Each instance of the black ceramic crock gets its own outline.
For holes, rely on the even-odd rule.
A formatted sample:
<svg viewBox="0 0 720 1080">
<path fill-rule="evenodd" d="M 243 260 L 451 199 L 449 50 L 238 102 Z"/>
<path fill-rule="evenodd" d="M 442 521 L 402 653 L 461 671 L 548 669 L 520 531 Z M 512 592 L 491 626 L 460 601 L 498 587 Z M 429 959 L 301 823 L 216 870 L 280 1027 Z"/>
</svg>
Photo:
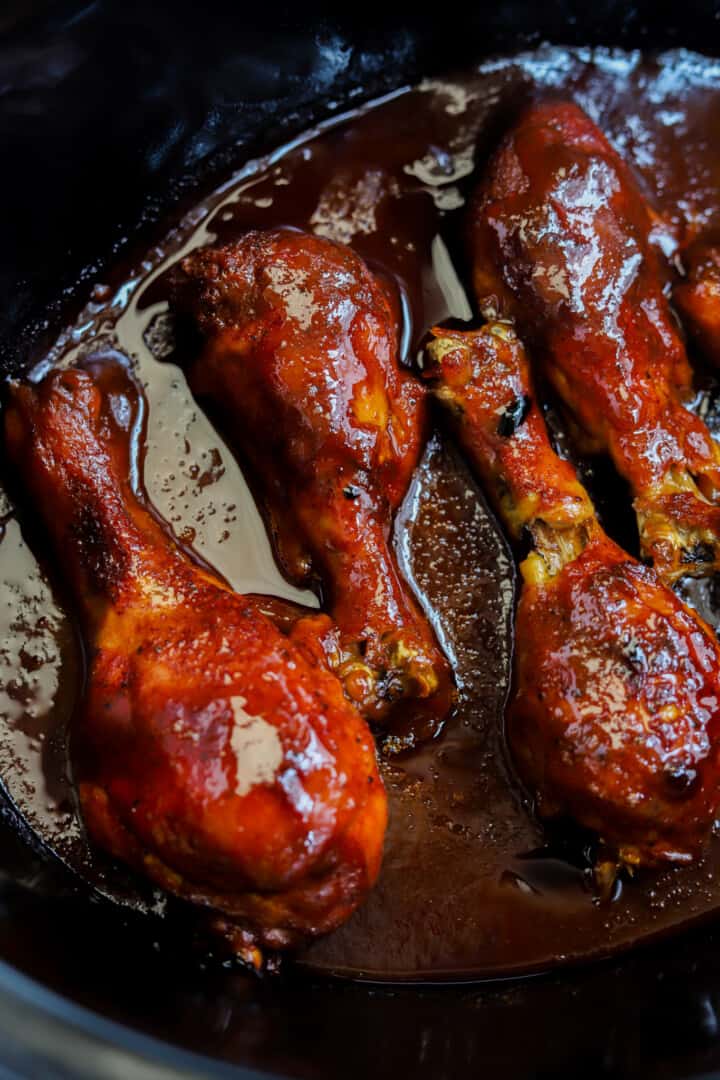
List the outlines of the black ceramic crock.
<svg viewBox="0 0 720 1080">
<path fill-rule="evenodd" d="M 490 54 L 549 42 L 647 48 L 683 47 L 720 54 L 720 4 L 711 2 L 511 0 L 374 12 L 367 4 L 338 14 L 307 6 L 97 0 L 16 4 L 0 4 L 0 365 L 4 374 L 20 370 L 30 351 L 37 354 L 59 328 L 61 313 L 82 297 L 103 266 L 140 238 L 148 244 L 166 216 L 234 164 L 347 106 L 427 75 L 457 69 Z M 91 1077 L 250 1076 L 440 1080 L 446 1077 L 694 1077 L 720 1075 L 720 927 L 707 926 L 616 960 L 512 983 L 396 989 L 308 981 L 292 974 L 268 982 L 193 960 L 157 938 L 156 928 L 92 902 L 32 849 L 8 810 L 0 822 L 0 1077 Z"/>
</svg>

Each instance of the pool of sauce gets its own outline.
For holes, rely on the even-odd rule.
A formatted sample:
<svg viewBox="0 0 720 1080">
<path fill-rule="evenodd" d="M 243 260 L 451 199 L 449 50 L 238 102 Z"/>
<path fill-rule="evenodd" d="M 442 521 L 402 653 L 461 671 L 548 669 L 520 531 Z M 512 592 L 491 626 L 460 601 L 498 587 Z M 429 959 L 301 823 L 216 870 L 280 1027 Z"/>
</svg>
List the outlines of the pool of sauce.
<svg viewBox="0 0 720 1080">
<path fill-rule="evenodd" d="M 650 60 L 637 53 L 547 48 L 489 62 L 459 77 L 424 82 L 308 133 L 264 159 L 249 163 L 172 228 L 164 242 L 96 284 L 85 308 L 48 354 L 32 357 L 34 375 L 88 356 L 121 356 L 131 362 L 146 392 L 149 415 L 143 479 L 151 499 L 183 545 L 219 571 L 235 588 L 317 605 L 317 598 L 282 579 L 243 472 L 209 418 L 194 404 L 182 372 L 184 352 L 169 306 L 173 265 L 192 246 L 234 238 L 249 228 L 294 225 L 351 245 L 375 267 L 396 281 L 403 299 L 402 359 L 413 365 L 433 322 L 473 319 L 463 241 L 464 205 L 493 144 L 527 102 L 547 96 L 574 98 L 599 124 L 641 176 L 654 203 L 677 227 L 720 227 L 720 147 L 712 145 L 720 120 L 720 63 L 681 50 Z M 342 929 L 309 947 L 296 960 L 311 971 L 382 981 L 472 979 L 526 973 L 616 950 L 720 911 L 720 841 L 714 841 L 703 864 L 618 881 L 611 898 L 601 901 L 593 887 L 591 846 L 561 826 L 550 834 L 535 821 L 503 747 L 503 712 L 509 688 L 515 579 L 513 559 L 481 492 L 441 425 L 427 446 L 395 525 L 394 542 L 400 564 L 454 665 L 459 703 L 439 739 L 407 755 L 381 762 L 392 808 L 383 871 L 371 898 Z M 114 899 L 169 919 L 173 910 L 160 896 L 88 849 L 77 816 L 63 737 L 82 684 L 83 661 L 60 568 L 47 561 L 31 519 L 4 496 L 0 509 L 0 773 L 11 801 L 31 828 L 94 888 Z M 583 464 L 609 529 L 625 536 L 628 513 L 609 469 Z M 683 594 L 715 625 L 720 619 L 715 582 L 682 583 Z M 717 384 L 699 362 L 697 406 L 720 433 Z"/>
</svg>

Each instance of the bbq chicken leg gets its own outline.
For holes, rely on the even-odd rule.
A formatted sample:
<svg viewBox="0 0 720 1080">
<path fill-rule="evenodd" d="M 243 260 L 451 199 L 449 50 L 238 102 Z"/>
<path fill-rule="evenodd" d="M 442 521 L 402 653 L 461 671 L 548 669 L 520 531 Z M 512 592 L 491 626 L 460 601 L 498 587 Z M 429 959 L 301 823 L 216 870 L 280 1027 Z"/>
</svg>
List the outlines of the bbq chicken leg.
<svg viewBox="0 0 720 1080">
<path fill-rule="evenodd" d="M 178 299 L 190 308 L 204 338 L 204 349 L 189 373 L 196 394 L 210 399 L 226 418 L 233 439 L 259 481 L 283 565 L 295 581 L 317 576 L 340 635 L 326 639 L 328 654 L 351 699 L 372 720 L 386 721 L 396 702 L 403 701 L 403 723 L 412 715 L 412 731 L 423 736 L 437 731 L 452 698 L 450 671 L 430 628 L 402 580 L 389 545 L 393 514 L 405 493 L 422 444 L 425 427 L 424 389 L 398 363 L 399 316 L 390 294 L 353 251 L 328 240 L 289 229 L 249 233 L 228 247 L 201 249 L 184 260 Z"/>
<path fill-rule="evenodd" d="M 582 825 L 596 831 L 621 862 L 631 865 L 689 861 L 698 855 L 714 821 L 720 797 L 720 650 L 711 631 L 658 578 L 654 571 L 631 558 L 603 533 L 590 501 L 569 463 L 555 455 L 533 392 L 524 350 L 509 324 L 496 321 L 475 332 L 434 331 L 426 372 L 440 401 L 450 412 L 465 451 L 485 482 L 512 537 L 528 533 L 533 549 L 520 566 L 523 582 L 516 620 L 515 693 L 508 715 L 508 739 L 519 773 L 535 796 L 540 815 L 570 814 Z"/>
<path fill-rule="evenodd" d="M 673 299 L 683 318 L 684 324 L 697 341 L 705 356 L 716 366 L 720 366 L 720 241 L 701 238 L 690 246 L 684 257 L 686 276 L 678 282 L 673 291 Z"/>
<path fill-rule="evenodd" d="M 720 452 L 704 423 L 682 405 L 691 392 L 691 373 L 684 346 L 666 299 L 661 261 L 650 235 L 657 224 L 624 163 L 589 118 L 573 104 L 546 104 L 531 108 L 497 153 L 473 208 L 472 232 L 474 284 L 482 313 L 488 318 L 512 318 L 568 411 L 588 438 L 588 449 L 607 451 L 633 492 L 642 552 L 668 584 L 685 574 L 704 574 L 720 566 Z"/>
<path fill-rule="evenodd" d="M 174 544 L 131 485 L 129 444 L 142 438 L 138 391 L 121 364 L 105 363 L 88 370 L 55 371 L 37 385 L 13 385 L 5 421 L 7 451 L 49 533 L 80 612 L 89 658 L 85 700 L 72 730 L 72 755 L 83 817 L 91 840 L 168 890 L 210 909 L 239 953 L 256 962 L 259 946 L 284 947 L 338 926 L 366 896 L 378 873 L 386 819 L 386 803 L 369 728 L 347 700 L 338 679 L 280 630 L 252 603 L 191 562 Z"/>
</svg>

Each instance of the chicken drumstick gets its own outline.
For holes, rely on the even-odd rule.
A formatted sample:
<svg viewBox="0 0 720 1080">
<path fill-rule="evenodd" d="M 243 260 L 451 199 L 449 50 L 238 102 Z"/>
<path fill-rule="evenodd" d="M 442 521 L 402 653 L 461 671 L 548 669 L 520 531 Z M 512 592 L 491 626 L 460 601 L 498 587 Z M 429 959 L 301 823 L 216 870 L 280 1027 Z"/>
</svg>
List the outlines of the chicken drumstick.
<svg viewBox="0 0 720 1080">
<path fill-rule="evenodd" d="M 532 107 L 497 152 L 474 206 L 472 226 L 474 284 L 482 313 L 488 318 L 513 318 L 563 403 L 590 439 L 590 449 L 607 451 L 633 492 L 643 554 L 668 584 L 685 574 L 703 574 L 720 566 L 720 451 L 703 422 L 682 405 L 691 388 L 691 370 L 664 292 L 665 281 L 659 256 L 649 237 L 655 222 L 628 169 L 599 130 L 580 109 L 571 104 L 546 104 Z"/>
<path fill-rule="evenodd" d="M 678 282 L 673 291 L 673 299 L 681 314 L 684 322 L 706 356 L 715 365 L 720 367 L 720 240 L 700 237 L 684 254 L 686 276 Z"/>
<path fill-rule="evenodd" d="M 365 897 L 379 870 L 386 819 L 386 801 L 370 732 L 332 674 L 274 626 L 253 601 L 236 594 L 181 553 L 131 485 L 129 443 L 142 437 L 138 390 L 121 364 L 97 364 L 90 370 L 56 371 L 37 385 L 13 385 L 5 423 L 7 450 L 47 529 L 78 605 L 90 660 L 85 697 L 72 731 L 71 746 L 83 817 L 92 840 L 169 890 L 213 910 L 239 954 L 257 960 L 257 946 L 283 947 L 338 926 Z"/>
<path fill-rule="evenodd" d="M 397 362 L 399 316 L 388 293 L 355 253 L 330 241 L 291 229 L 249 233 L 226 248 L 204 248 L 184 259 L 179 298 L 190 307 L 204 337 L 204 349 L 190 372 L 191 387 L 223 411 L 233 438 L 260 482 L 283 564 L 295 580 L 318 575 L 341 636 L 329 645 L 329 655 L 351 698 L 370 719 L 385 720 L 396 700 L 412 701 L 418 731 L 437 731 L 451 700 L 450 671 L 429 626 L 401 578 L 388 542 L 394 513 L 404 495 L 421 447 L 425 424 L 424 390 Z"/>
<path fill-rule="evenodd" d="M 516 622 L 515 693 L 508 715 L 508 738 L 518 770 L 535 796 L 542 816 L 568 813 L 614 848 L 620 860 L 631 865 L 690 860 L 698 855 L 714 821 L 720 800 L 720 650 L 711 631 L 660 581 L 654 571 L 631 558 L 606 536 L 570 464 L 554 453 L 532 389 L 524 350 L 508 323 L 492 323 L 475 332 L 435 330 L 426 371 L 438 398 L 454 418 L 461 443 L 487 485 L 512 536 L 528 532 L 534 549 L 520 566 L 523 582 Z"/>
</svg>

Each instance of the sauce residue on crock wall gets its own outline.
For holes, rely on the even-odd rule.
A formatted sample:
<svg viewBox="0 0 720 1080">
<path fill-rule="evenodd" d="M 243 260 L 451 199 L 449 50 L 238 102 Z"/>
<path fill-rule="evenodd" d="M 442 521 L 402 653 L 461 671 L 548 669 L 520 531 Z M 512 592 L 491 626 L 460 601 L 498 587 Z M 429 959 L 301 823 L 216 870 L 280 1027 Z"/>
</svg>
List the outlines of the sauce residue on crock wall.
<svg viewBox="0 0 720 1080">
<path fill-rule="evenodd" d="M 546 47 L 531 53 L 490 61 L 460 78 L 426 81 L 313 131 L 262 160 L 252 162 L 206 199 L 133 268 L 120 267 L 94 289 L 89 304 L 35 371 L 90 355 L 120 355 L 131 361 L 146 391 L 149 415 L 143 478 L 150 498 L 180 540 L 240 590 L 277 595 L 315 606 L 314 594 L 289 586 L 275 565 L 263 524 L 238 463 L 187 390 L 169 304 L 171 267 L 190 248 L 268 226 L 297 226 L 348 244 L 399 285 L 404 308 L 403 360 L 414 364 L 429 326 L 448 318 L 471 320 L 463 239 L 464 204 L 488 152 L 521 107 L 539 97 L 575 99 L 604 130 L 641 176 L 654 203 L 680 227 L 685 220 L 709 228 L 720 224 L 720 152 L 711 138 L 720 123 L 720 63 L 681 50 L 649 60 L 638 53 Z M 586 852 L 561 832 L 550 841 L 525 804 L 505 754 L 502 721 L 510 674 L 514 573 L 510 552 L 476 484 L 446 434 L 433 434 L 396 522 L 395 543 L 400 562 L 454 664 L 460 702 L 438 741 L 382 765 L 392 807 L 382 878 L 367 904 L 340 930 L 310 947 L 298 960 L 314 970 L 378 979 L 474 978 L 526 972 L 616 949 L 720 909 L 720 842 L 714 842 L 704 864 L 691 868 L 645 874 L 618 884 L 611 902 L 598 902 Z M 63 607 L 61 574 L 48 570 L 35 535 L 9 503 L 1 507 L 0 764 L 8 792 L 28 820 L 68 859 L 91 859 L 77 827 L 62 738 L 81 682 L 82 661 L 71 618 Z M 686 596 L 714 623 L 720 618 L 713 583 L 682 585 Z M 719 428 L 715 382 L 704 373 L 695 405 Z M 584 470 L 603 510 L 612 476 L 591 466 Z"/>
</svg>

